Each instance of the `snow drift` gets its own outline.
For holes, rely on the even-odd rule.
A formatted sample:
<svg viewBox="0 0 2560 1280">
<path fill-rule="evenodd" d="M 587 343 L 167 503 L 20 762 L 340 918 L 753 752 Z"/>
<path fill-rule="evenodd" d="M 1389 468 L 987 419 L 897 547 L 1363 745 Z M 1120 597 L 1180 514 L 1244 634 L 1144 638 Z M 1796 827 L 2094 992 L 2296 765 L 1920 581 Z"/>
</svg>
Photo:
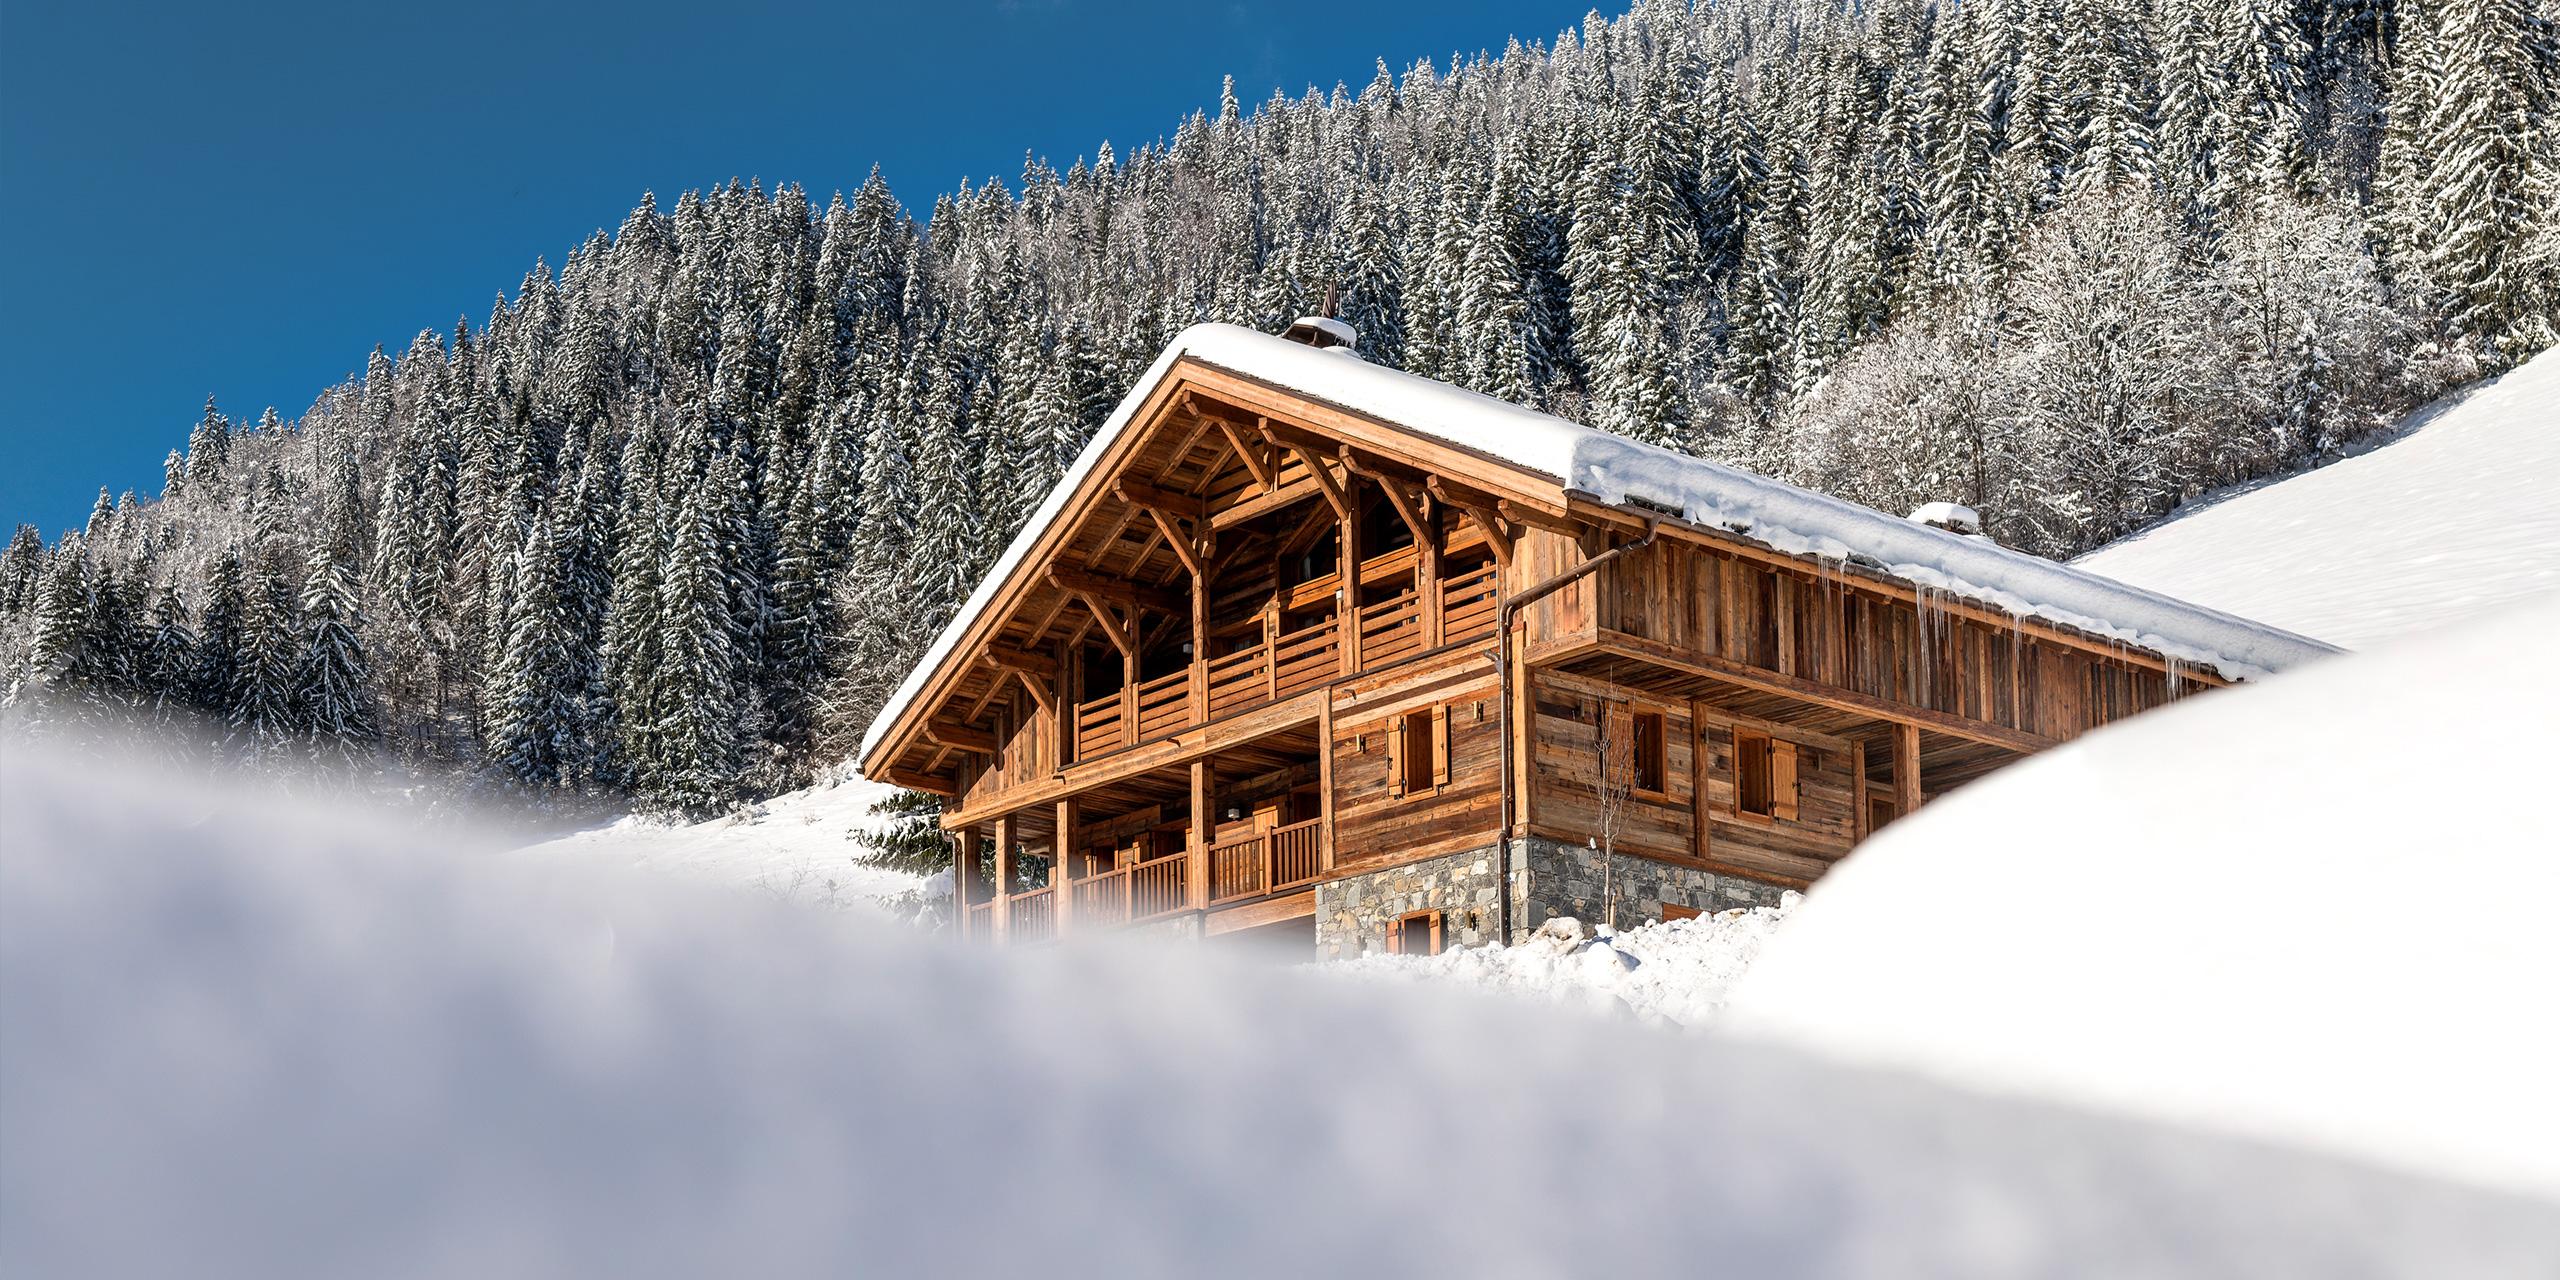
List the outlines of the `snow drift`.
<svg viewBox="0 0 2560 1280">
<path fill-rule="evenodd" d="M 2448 1258 L 2486 1273 L 2532 1274 L 2560 1256 L 2560 1216 L 2546 1207 L 2272 1149 L 1966 1095 L 1782 1052 L 1406 988 L 1368 989 L 1286 970 L 1237 968 L 1208 953 L 1070 949 L 1015 956 L 940 944 L 872 918 L 621 872 L 421 842 L 354 815 L 296 810 L 257 792 L 11 754 L 0 765 L 0 1028 L 0 1273 L 30 1275 L 1064 1274 L 1313 1274 L 1336 1268 L 1547 1276 L 1600 1265 L 1663 1271 L 1707 1257 L 1758 1275 L 2439 1274 Z"/>
<path fill-rule="evenodd" d="M 2153 527 L 2076 561 L 2078 568 L 2353 648 L 2480 615 L 2560 589 L 2560 349 L 2412 413 L 2386 443 L 2317 470 L 2200 499 Z"/>
<path fill-rule="evenodd" d="M 2152 712 L 2004 770 L 1889 827 L 1826 878 L 1733 990 L 1728 1015 L 1743 1026 L 1877 1063 L 2272 1139 L 2560 1198 L 2560 1020 L 2552 1016 L 2560 953 L 2560 820 L 2549 801 L 2546 740 L 2560 720 L 2560 674 L 2550 663 L 2560 598 L 2461 628 Z"/>
</svg>

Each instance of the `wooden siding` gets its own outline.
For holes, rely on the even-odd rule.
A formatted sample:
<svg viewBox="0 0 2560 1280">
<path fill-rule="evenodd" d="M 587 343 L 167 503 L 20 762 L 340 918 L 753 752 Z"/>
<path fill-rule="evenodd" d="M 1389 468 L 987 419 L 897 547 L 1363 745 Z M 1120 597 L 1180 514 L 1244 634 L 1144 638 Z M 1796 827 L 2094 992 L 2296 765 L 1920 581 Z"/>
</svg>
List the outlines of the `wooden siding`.
<svg viewBox="0 0 2560 1280">
<path fill-rule="evenodd" d="M 1780 564 L 1701 543 L 1668 539 L 1599 571 L 1597 638 L 1623 636 L 1801 681 L 1813 686 L 2022 735 L 2058 741 L 2150 708 L 2212 683 L 2126 648 L 2107 655 L 2070 642 L 2034 635 L 2014 621 L 1995 624 L 1974 615 L 1980 611 L 1923 589 L 1899 600 L 1877 583 L 1824 569 Z M 1567 649 L 1567 636 L 1557 636 L 1547 648 Z"/>
<path fill-rule="evenodd" d="M 1459 649 L 1387 674 L 1350 681 L 1337 688 L 1332 711 L 1332 805 L 1336 869 L 1363 869 L 1483 847 L 1493 842 L 1498 824 L 1500 735 L 1497 683 L 1490 663 L 1473 651 Z M 1435 715 L 1446 711 L 1447 782 L 1398 796 L 1391 784 L 1389 738 L 1399 717 L 1409 714 Z"/>
<path fill-rule="evenodd" d="M 1862 754 L 1855 742 L 1773 722 L 1737 717 L 1703 706 L 1696 715 L 1705 789 L 1701 807 L 1710 828 L 1702 860 L 1762 880 L 1799 886 L 1809 883 L 1850 850 L 1859 836 L 1864 783 L 1858 772 Z M 1737 727 L 1759 733 L 1795 748 L 1793 819 L 1748 815 L 1739 810 L 1734 746 Z"/>
<path fill-rule="evenodd" d="M 1639 710 L 1663 715 L 1666 791 L 1657 797 L 1628 789 L 1612 843 L 1617 852 L 1675 861 L 1695 861 L 1693 804 L 1694 777 L 1692 715 L 1688 702 L 1658 699 L 1609 682 L 1542 670 L 1532 679 L 1531 786 L 1536 794 L 1530 834 L 1580 846 L 1601 833 L 1601 716 L 1618 717 L 1614 732 L 1624 734 L 1628 716 Z"/>
</svg>

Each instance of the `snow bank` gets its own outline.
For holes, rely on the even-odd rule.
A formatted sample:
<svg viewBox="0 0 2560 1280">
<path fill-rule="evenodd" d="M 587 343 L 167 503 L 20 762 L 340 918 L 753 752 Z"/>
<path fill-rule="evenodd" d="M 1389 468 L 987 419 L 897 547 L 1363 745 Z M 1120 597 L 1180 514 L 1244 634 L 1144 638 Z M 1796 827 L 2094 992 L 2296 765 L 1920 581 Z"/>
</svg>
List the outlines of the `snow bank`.
<svg viewBox="0 0 2560 1280">
<path fill-rule="evenodd" d="M 0 1275 L 1194 1275 L 1659 1273 L 1713 1265 L 1754 1276 L 2547 1275 L 2560 1255 L 2560 1215 L 2546 1206 L 2285 1151 L 1963 1093 L 1800 1055 L 1412 988 L 1369 990 L 1284 969 L 1241 969 L 1211 953 L 1073 949 L 1016 956 L 939 944 L 893 925 L 623 872 L 429 845 L 352 815 L 301 812 L 242 789 L 29 760 L 0 759 Z"/>
<path fill-rule="evenodd" d="M 1731 909 L 1711 916 L 1647 924 L 1624 931 L 1562 919 L 1547 921 L 1531 939 L 1519 945 L 1455 949 L 1426 957 L 1378 953 L 1320 966 L 1323 973 L 1373 981 L 1432 980 L 1634 1017 L 1651 1024 L 1701 1026 L 1720 1011 L 1726 995 L 1801 899 L 1790 891 L 1776 908 Z"/>
<path fill-rule="evenodd" d="M 896 789 L 842 769 L 815 785 L 704 822 L 685 824 L 633 815 L 607 825 L 526 847 L 520 855 L 530 860 L 640 868 L 693 881 L 743 887 L 779 897 L 823 906 L 865 908 L 925 889 L 924 877 L 860 864 L 856 835 L 881 824 L 868 809 Z"/>
<path fill-rule="evenodd" d="M 2147 714 L 2006 769 L 1890 826 L 1827 877 L 1732 993 L 1727 1025 L 1968 1082 L 2324 1148 L 2363 1159 L 2560 1198 L 2560 1019 L 2554 1016 L 2560 941 L 2560 819 L 2549 800 L 2547 741 L 2560 720 L 2560 674 L 2550 662 L 2560 600 L 2549 600 L 2494 619 Z"/>
<path fill-rule="evenodd" d="M 1901 579 L 2018 614 L 2068 625 L 2249 680 L 2327 655 L 2329 646 L 2220 612 L 2182 602 L 1976 538 L 1954 534 L 1724 466 L 1622 438 L 1467 390 L 1236 326 L 1208 322 L 1185 329 L 1138 381 L 887 703 L 867 732 L 859 754 L 865 759 L 1041 536 L 1176 360 L 1184 356 L 1374 419 L 1392 423 L 1545 476 L 1611 504 L 1637 499 L 1697 524 L 1734 531 L 1782 552 L 1873 564 Z"/>
<path fill-rule="evenodd" d="M 2560 350 L 2553 350 L 2519 368 L 2413 413 L 2388 443 L 2310 472 L 2229 491 L 2190 504 L 2167 521 L 2078 560 L 2080 568 L 2354 648 L 2475 616 L 2560 588 Z"/>
</svg>

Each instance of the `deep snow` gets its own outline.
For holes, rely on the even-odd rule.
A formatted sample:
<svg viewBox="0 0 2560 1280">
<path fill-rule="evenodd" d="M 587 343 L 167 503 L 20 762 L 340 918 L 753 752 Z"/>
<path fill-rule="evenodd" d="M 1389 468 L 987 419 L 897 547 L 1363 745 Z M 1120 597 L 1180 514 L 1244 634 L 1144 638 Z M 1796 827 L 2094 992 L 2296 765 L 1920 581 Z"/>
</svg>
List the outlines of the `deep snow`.
<svg viewBox="0 0 2560 1280">
<path fill-rule="evenodd" d="M 2560 1264 L 2560 1208 L 2223 1138 L 1972 1094 L 1802 1055 L 1411 987 L 1370 988 L 1184 948 L 1073 948 L 1018 955 L 942 944 L 882 920 L 640 874 L 456 847 L 255 792 L 129 769 L 82 769 L 12 751 L 0 764 L 0 1275 L 1192 1275 L 1689 1273 L 1708 1267 L 1753 1276 L 2548 1275 Z"/>
<path fill-rule="evenodd" d="M 1623 930 L 1568 919 L 1548 920 L 1533 937 L 1518 945 L 1451 949 L 1430 957 L 1375 953 L 1320 966 L 1328 974 L 1374 981 L 1422 979 L 1629 1016 L 1654 1025 L 1699 1026 L 1720 1013 L 1729 988 L 1747 971 L 1765 944 L 1801 904 L 1801 895 L 1789 892 L 1776 908 L 1735 909 L 1693 919 L 1650 923 Z"/>
<path fill-rule="evenodd" d="M 2351 648 L 2464 620 L 2537 595 L 2560 592 L 2560 348 L 2500 377 L 2471 386 L 2410 415 L 2386 443 L 2318 469 L 2220 494 L 2190 504 L 2167 520 L 2077 561 L 2082 569 Z"/>
<path fill-rule="evenodd" d="M 2550 803 L 2546 740 L 2560 723 L 2560 673 L 2551 663 L 2560 599 L 2549 599 L 2484 620 L 2146 714 L 1989 776 L 1886 828 L 1824 879 L 1730 994 L 1729 1019 L 1796 1044 L 1989 1086 L 2322 1148 L 2408 1169 L 2560 1197 L 2560 996 L 2560 815 Z"/>
<path fill-rule="evenodd" d="M 866 780 L 845 768 L 811 786 L 696 824 L 636 816 L 525 847 L 520 857 L 578 865 L 628 866 L 699 882 L 744 887 L 777 897 L 832 907 L 868 908 L 913 893 L 926 883 L 922 877 L 857 863 L 862 852 L 854 836 L 879 824 L 868 808 L 896 788 Z"/>
</svg>

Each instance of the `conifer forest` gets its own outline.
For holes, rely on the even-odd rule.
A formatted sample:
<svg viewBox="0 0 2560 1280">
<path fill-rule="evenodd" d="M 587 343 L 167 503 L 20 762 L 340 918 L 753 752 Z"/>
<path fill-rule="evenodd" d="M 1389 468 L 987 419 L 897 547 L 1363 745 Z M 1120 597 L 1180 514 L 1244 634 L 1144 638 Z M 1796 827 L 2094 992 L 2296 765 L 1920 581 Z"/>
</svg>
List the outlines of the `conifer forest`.
<svg viewBox="0 0 2560 1280">
<path fill-rule="evenodd" d="M 1216 319 L 1273 331 L 1333 298 L 1370 359 L 1896 512 L 1939 498 L 1972 504 L 2004 544 L 2056 558 L 2095 548 L 2205 491 L 2332 456 L 2454 383 L 2509 366 L 2560 338 L 2560 27 L 2536 0 L 1735 0 L 1691 6 L 1664 0 L 1527 45 L 1248 106 L 1232 92 L 1158 139 L 904 201 L 875 174 L 846 192 L 733 180 L 637 207 L 498 295 L 486 315 L 424 330 L 294 414 L 176 407 L 161 492 L 101 494 L 83 530 L 18 529 L 0 556 L 0 676 L 13 718 L 43 733 L 139 716 L 250 763 L 428 774 L 540 798 L 574 792 L 694 815 L 789 786 L 836 759 L 1154 355 L 1187 324 Z"/>
</svg>

